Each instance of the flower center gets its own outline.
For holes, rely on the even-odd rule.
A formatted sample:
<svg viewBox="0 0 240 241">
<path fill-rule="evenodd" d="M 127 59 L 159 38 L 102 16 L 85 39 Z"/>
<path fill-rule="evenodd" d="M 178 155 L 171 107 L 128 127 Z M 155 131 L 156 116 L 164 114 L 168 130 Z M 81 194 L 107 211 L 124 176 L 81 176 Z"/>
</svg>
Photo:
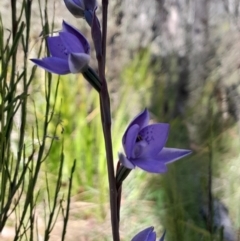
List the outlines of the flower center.
<svg viewBox="0 0 240 241">
<path fill-rule="evenodd" d="M 139 142 L 143 140 L 141 136 L 139 134 L 136 139 L 136 143 Z"/>
<path fill-rule="evenodd" d="M 144 151 L 145 147 L 148 145 L 146 141 L 142 140 L 139 140 L 138 142 L 137 140 L 133 150 L 133 158 L 137 158 L 141 156 Z"/>
</svg>

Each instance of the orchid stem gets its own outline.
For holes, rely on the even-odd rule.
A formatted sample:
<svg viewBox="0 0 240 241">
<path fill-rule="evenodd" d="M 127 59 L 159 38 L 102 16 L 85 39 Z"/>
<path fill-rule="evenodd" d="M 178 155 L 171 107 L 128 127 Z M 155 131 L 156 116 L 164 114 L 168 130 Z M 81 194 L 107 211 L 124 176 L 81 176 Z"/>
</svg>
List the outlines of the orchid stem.
<svg viewBox="0 0 240 241">
<path fill-rule="evenodd" d="M 109 187 L 110 204 L 111 220 L 113 241 L 120 241 L 119 231 L 118 208 L 116 182 L 114 170 L 114 165 L 112 144 L 111 127 L 111 115 L 110 100 L 109 95 L 108 88 L 105 76 L 106 51 L 107 26 L 108 0 L 102 0 L 102 5 L 103 9 L 102 14 L 102 53 L 97 56 L 98 63 L 99 77 L 102 85 L 100 92 L 100 105 L 102 124 L 103 131 L 104 135 L 107 164 L 108 175 Z"/>
<path fill-rule="evenodd" d="M 102 124 L 104 136 L 105 144 L 105 148 L 107 160 L 108 179 L 109 183 L 110 208 L 111 214 L 112 233 L 113 237 L 113 241 L 120 241 L 119 234 L 118 205 L 117 200 L 117 196 L 116 181 L 114 172 L 114 168 L 113 153 L 112 147 L 111 126 L 110 101 L 106 81 L 102 71 L 99 71 L 99 75 L 101 80 L 104 80 L 103 83 L 100 93 L 100 104 Z M 102 62 L 101 57 L 98 61 L 99 66 L 99 70 L 102 70 Z"/>
<path fill-rule="evenodd" d="M 111 126 L 111 119 L 109 114 L 110 106 L 106 109 L 107 106 L 108 98 L 105 91 L 103 91 L 103 87 L 100 94 L 101 109 L 102 121 L 104 135 L 105 143 L 105 147 L 107 159 L 108 178 L 109 184 L 110 208 L 111 214 L 112 233 L 113 237 L 113 241 L 118 241 L 120 240 L 119 235 L 119 224 L 118 215 L 117 196 L 116 181 L 114 171 L 113 153 L 112 148 Z"/>
</svg>

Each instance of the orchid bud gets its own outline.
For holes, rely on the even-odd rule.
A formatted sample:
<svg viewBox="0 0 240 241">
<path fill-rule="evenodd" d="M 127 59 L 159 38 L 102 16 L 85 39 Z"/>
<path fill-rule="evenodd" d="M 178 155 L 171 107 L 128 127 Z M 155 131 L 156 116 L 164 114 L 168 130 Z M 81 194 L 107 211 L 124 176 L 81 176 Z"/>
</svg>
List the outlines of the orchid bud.
<svg viewBox="0 0 240 241">
<path fill-rule="evenodd" d="M 96 0 L 64 0 L 64 2 L 67 8 L 70 12 L 72 14 L 77 18 L 85 18 L 87 22 L 90 26 L 92 25 L 93 15 L 94 10 L 97 6 L 97 4 Z"/>
</svg>

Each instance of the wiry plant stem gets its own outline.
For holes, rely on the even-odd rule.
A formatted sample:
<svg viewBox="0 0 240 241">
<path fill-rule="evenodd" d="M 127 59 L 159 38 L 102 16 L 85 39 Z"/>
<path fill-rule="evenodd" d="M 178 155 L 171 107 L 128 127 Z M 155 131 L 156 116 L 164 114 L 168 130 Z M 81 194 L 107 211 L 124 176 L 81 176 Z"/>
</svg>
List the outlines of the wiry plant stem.
<svg viewBox="0 0 240 241">
<path fill-rule="evenodd" d="M 112 148 L 111 124 L 111 116 L 110 101 L 108 89 L 106 80 L 105 75 L 106 51 L 107 26 L 108 0 L 103 0 L 102 3 L 103 10 L 102 15 L 102 54 L 97 56 L 98 63 L 99 75 L 102 85 L 100 93 L 100 100 L 101 112 L 102 124 L 105 142 L 105 146 L 107 159 L 108 177 L 109 183 L 110 207 L 111 213 L 111 219 L 112 229 L 113 241 L 120 241 L 119 234 L 119 228 L 118 213 L 117 198 L 116 181 L 114 171 L 113 151 Z"/>
<path fill-rule="evenodd" d="M 118 216 L 117 197 L 116 182 L 114 172 L 114 168 L 113 153 L 112 146 L 111 127 L 111 123 L 110 104 L 109 95 L 105 78 L 103 74 L 101 72 L 100 77 L 100 78 L 103 82 L 103 83 L 100 94 L 101 115 L 102 121 L 103 130 L 105 142 L 105 147 L 107 159 L 108 176 L 109 184 L 110 205 L 111 213 L 111 220 L 112 226 L 113 240 L 115 241 L 119 241 L 119 225 Z M 99 61 L 101 67 L 101 60 Z"/>
</svg>

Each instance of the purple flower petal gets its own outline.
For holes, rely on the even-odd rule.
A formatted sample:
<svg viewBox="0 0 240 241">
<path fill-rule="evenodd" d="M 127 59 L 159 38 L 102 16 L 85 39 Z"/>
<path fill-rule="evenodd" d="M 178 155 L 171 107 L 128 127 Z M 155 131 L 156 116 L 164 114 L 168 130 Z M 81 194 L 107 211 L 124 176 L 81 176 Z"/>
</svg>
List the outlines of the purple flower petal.
<svg viewBox="0 0 240 241">
<path fill-rule="evenodd" d="M 124 166 L 127 168 L 132 169 L 136 168 L 135 167 L 132 162 L 127 159 L 124 154 L 120 153 L 117 155 L 119 156 L 119 160 L 122 164 Z"/>
<path fill-rule="evenodd" d="M 55 57 L 49 57 L 45 58 L 41 59 L 43 60 L 36 59 L 32 59 L 30 60 L 39 66 L 52 73 L 58 74 L 61 75 L 70 73 L 70 69 L 69 68 L 68 63 L 66 60 L 57 58 Z"/>
<path fill-rule="evenodd" d="M 84 0 L 85 9 L 88 10 L 92 10 L 92 11 L 97 7 L 97 3 L 96 0 Z"/>
<path fill-rule="evenodd" d="M 86 8 L 84 6 L 84 4 L 83 0 L 72 0 L 74 3 L 82 8 Z"/>
<path fill-rule="evenodd" d="M 154 232 L 150 233 L 147 239 L 147 241 L 155 241 L 156 239 L 156 234 L 157 233 Z"/>
<path fill-rule="evenodd" d="M 188 155 L 192 153 L 192 152 L 193 151 L 184 149 L 170 148 L 163 148 L 159 154 L 158 154 L 157 158 L 162 162 L 167 163 L 165 164 L 173 162 Z"/>
<path fill-rule="evenodd" d="M 155 229 L 152 227 L 148 227 L 150 228 L 147 228 L 138 233 L 131 241 L 156 241 L 156 233 L 152 231 Z"/>
<path fill-rule="evenodd" d="M 71 13 L 76 17 L 78 18 L 83 17 L 84 17 L 84 5 L 82 1 L 80 0 L 64 0 L 64 2 L 67 8 L 70 12 Z"/>
<path fill-rule="evenodd" d="M 136 166 L 148 172 L 153 173 L 163 173 L 167 172 L 167 167 L 164 162 L 159 161 L 159 159 L 155 158 L 137 158 L 139 159 L 134 159 L 130 161 Z"/>
<path fill-rule="evenodd" d="M 53 37 L 49 37 L 47 38 L 48 48 L 50 52 L 50 53 L 53 57 L 57 57 L 59 58 L 66 59 L 67 61 L 68 55 L 68 54 L 65 46 L 64 46 L 62 41 L 60 37 L 59 36 L 55 36 Z"/>
<path fill-rule="evenodd" d="M 80 31 L 79 31 L 74 27 L 68 24 L 67 22 L 63 21 L 62 26 L 62 30 L 63 32 L 67 32 L 72 34 L 76 37 L 77 37 L 79 41 L 83 47 L 85 53 L 88 54 L 90 53 L 90 46 L 86 38 L 82 35 Z"/>
<path fill-rule="evenodd" d="M 131 126 L 135 125 L 135 124 L 139 126 L 139 131 L 144 128 L 144 127 L 148 125 L 149 119 L 149 114 L 146 108 L 143 112 L 142 112 L 137 116 L 133 119 L 133 120 L 128 126 L 123 136 L 122 141 L 124 144 L 126 141 L 126 137 L 127 133 Z"/>
<path fill-rule="evenodd" d="M 59 36 L 63 44 L 69 53 L 85 53 L 84 47 L 82 45 L 78 38 L 72 34 L 67 32 L 61 32 L 60 31 Z"/>
<path fill-rule="evenodd" d="M 138 124 L 140 126 L 140 130 L 144 128 L 144 127 L 148 125 L 149 119 L 149 113 L 147 109 L 144 110 L 144 111 L 139 114 L 139 115 L 135 117 L 131 123 L 130 122 L 129 126 L 136 124 Z"/>
<path fill-rule="evenodd" d="M 145 158 L 157 155 L 165 145 L 168 137 L 169 129 L 169 124 L 163 123 L 158 123 L 160 124 L 155 124 L 144 127 L 139 133 L 139 136 L 148 143 L 148 145 L 145 150 L 144 155 Z"/>
<path fill-rule="evenodd" d="M 127 157 L 130 158 L 132 157 L 133 150 L 135 145 L 139 130 L 139 126 L 136 124 L 132 126 L 131 127 L 126 134 L 125 143 L 123 143 L 123 146 Z"/>
<path fill-rule="evenodd" d="M 71 72 L 72 73 L 78 73 L 83 71 L 87 66 L 90 60 L 90 56 L 88 54 L 80 53 L 71 53 L 73 54 L 69 54 L 69 60 L 68 58 L 69 68 Z"/>
</svg>

